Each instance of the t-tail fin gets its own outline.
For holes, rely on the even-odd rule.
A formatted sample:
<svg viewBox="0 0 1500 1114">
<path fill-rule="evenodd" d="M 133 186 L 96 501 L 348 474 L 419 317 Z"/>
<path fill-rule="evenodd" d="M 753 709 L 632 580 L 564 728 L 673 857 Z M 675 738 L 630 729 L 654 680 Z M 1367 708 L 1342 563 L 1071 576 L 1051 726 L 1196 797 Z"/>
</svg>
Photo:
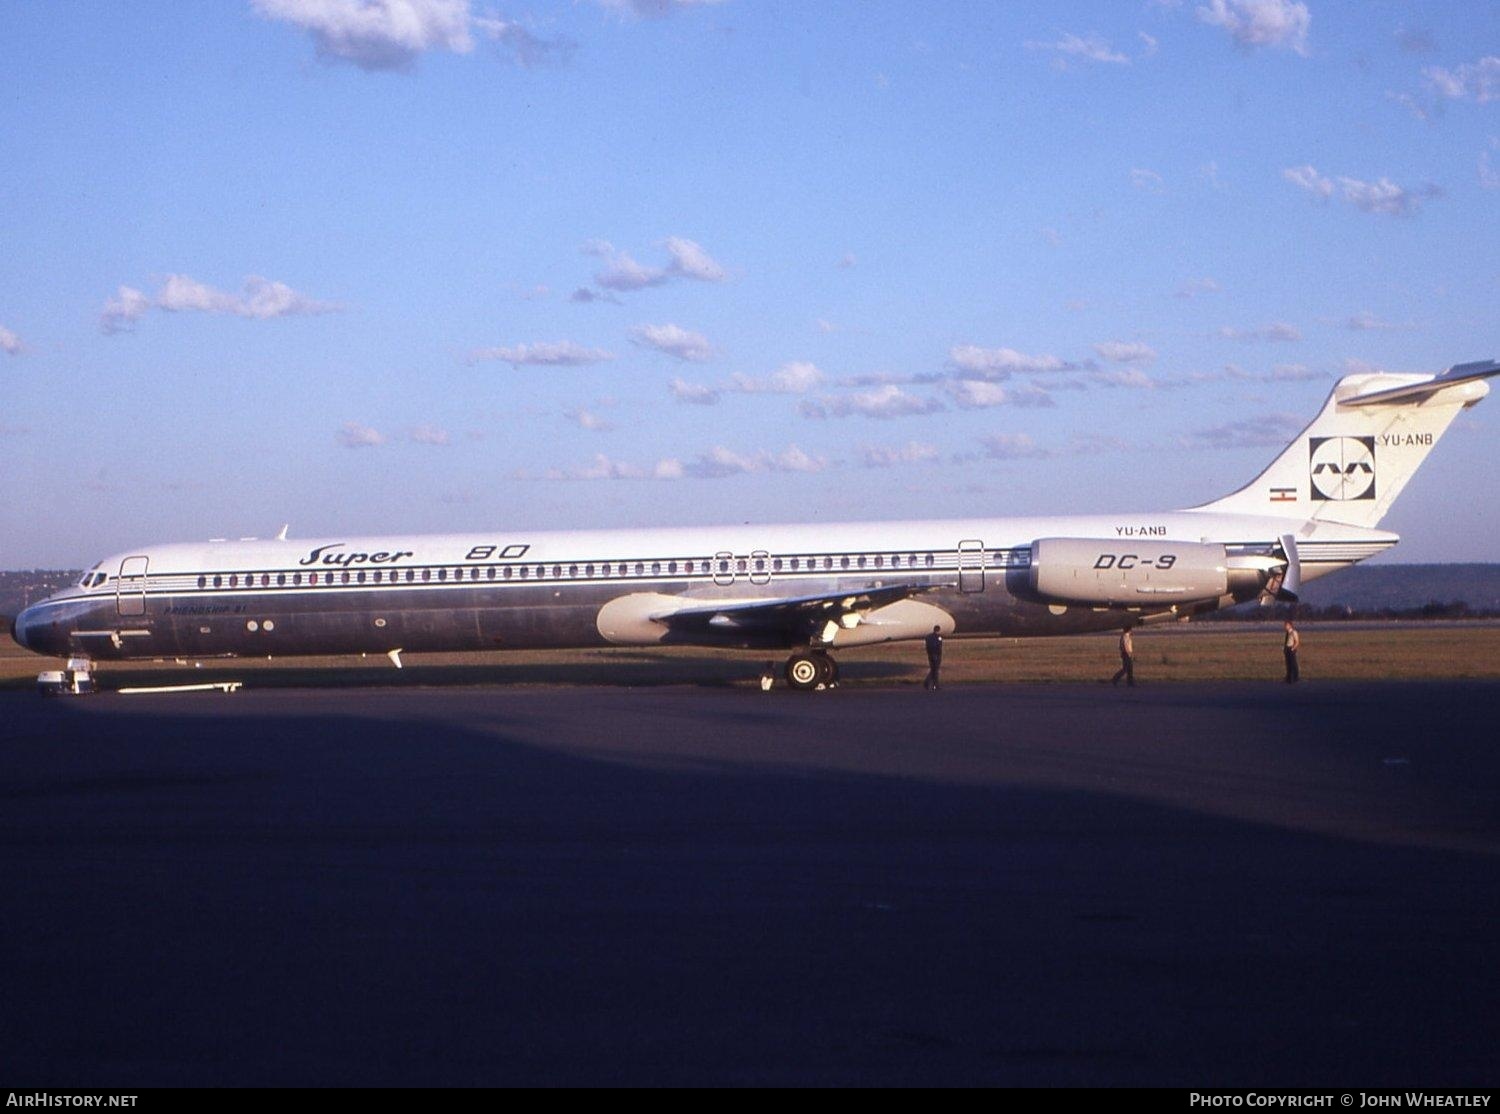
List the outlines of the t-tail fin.
<svg viewBox="0 0 1500 1114">
<path fill-rule="evenodd" d="M 1260 476 L 1242 489 L 1196 510 L 1303 519 L 1375 528 L 1457 414 L 1487 396 L 1486 378 L 1500 374 L 1500 363 L 1492 360 L 1458 365 L 1438 374 L 1420 375 L 1377 373 L 1349 375 L 1339 380 L 1319 414 Z"/>
</svg>

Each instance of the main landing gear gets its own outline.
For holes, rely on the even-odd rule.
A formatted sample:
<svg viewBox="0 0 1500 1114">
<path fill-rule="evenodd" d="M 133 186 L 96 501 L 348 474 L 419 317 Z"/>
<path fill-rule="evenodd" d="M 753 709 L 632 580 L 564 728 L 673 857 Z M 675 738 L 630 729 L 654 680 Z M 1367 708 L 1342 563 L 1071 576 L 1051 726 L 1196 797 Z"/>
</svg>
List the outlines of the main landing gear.
<svg viewBox="0 0 1500 1114">
<path fill-rule="evenodd" d="M 792 655 L 785 665 L 785 676 L 788 684 L 792 689 L 806 691 L 832 687 L 837 684 L 839 675 L 838 663 L 827 653 L 821 650 L 802 650 Z"/>
</svg>

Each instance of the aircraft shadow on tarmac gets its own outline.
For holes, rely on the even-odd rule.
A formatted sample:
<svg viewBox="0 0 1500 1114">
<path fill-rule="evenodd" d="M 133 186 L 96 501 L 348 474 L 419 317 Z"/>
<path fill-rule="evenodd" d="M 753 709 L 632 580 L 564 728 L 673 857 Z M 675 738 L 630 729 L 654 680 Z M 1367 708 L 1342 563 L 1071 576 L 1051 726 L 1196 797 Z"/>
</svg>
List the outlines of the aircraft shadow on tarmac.
<svg viewBox="0 0 1500 1114">
<path fill-rule="evenodd" d="M 1495 828 L 1482 809 L 1497 769 L 1445 770 L 1418 748 L 1408 769 L 1367 764 L 1372 725 L 1407 734 L 1446 689 L 1406 710 L 1349 710 L 1347 698 L 1269 708 L 1253 694 L 1225 705 L 1183 689 L 1169 698 L 1187 727 L 1148 732 L 1166 704 L 1109 705 L 1077 691 L 894 693 L 860 704 L 684 694 L 669 701 L 617 692 L 265 693 L 184 703 L 105 696 L 75 705 L 14 696 L 0 700 L 12 739 L 0 748 L 1 1046 L 16 1085 L 663 1083 L 940 1083 L 1230 1085 L 1483 1085 L 1492 1080 L 1498 974 L 1493 959 Z M 1279 809 L 1394 811 L 1403 829 L 1383 843 L 1283 825 Z M 1420 829 L 1445 819 L 1483 832 L 1488 853 L 1419 846 Z M 1265 821 L 1228 815 L 1253 797 Z M 1494 699 L 1493 685 L 1472 696 L 1469 715 Z"/>
</svg>

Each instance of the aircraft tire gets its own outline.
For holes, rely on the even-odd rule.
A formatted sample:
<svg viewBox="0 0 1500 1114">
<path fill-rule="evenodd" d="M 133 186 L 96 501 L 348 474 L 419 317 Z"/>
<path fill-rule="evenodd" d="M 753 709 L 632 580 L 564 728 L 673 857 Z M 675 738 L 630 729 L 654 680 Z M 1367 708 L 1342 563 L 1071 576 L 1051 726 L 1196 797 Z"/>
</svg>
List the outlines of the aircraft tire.
<svg viewBox="0 0 1500 1114">
<path fill-rule="evenodd" d="M 839 678 L 839 669 L 837 661 L 829 654 L 825 652 L 820 652 L 815 655 L 819 660 L 820 675 L 817 683 L 830 687 L 837 685 Z"/>
<path fill-rule="evenodd" d="M 785 669 L 785 676 L 788 684 L 792 689 L 802 691 L 811 691 L 821 684 L 826 684 L 825 667 L 822 663 L 823 656 L 802 650 L 788 658 Z"/>
</svg>

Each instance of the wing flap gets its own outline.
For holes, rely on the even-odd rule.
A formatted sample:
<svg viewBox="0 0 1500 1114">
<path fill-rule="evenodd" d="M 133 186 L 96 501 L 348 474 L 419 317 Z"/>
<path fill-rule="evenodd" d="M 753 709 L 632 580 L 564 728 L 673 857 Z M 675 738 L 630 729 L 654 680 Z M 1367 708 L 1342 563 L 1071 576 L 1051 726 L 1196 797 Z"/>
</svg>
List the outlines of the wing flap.
<svg viewBox="0 0 1500 1114">
<path fill-rule="evenodd" d="M 684 600 L 683 606 L 660 610 L 650 615 L 651 620 L 675 629 L 705 627 L 711 624 L 745 626 L 782 626 L 818 619 L 835 619 L 842 615 L 869 611 L 927 590 L 923 587 L 903 584 L 789 597 L 765 597 L 748 599 Z"/>
</svg>

